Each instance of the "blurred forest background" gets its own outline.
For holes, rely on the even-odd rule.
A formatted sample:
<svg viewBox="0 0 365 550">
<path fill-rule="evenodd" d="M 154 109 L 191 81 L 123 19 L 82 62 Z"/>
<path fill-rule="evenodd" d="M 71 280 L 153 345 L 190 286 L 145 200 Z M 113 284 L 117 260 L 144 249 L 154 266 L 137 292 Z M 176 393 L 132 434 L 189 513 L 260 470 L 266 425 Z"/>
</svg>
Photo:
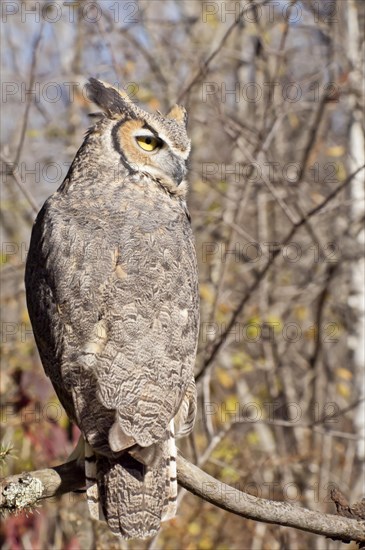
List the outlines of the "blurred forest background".
<svg viewBox="0 0 365 550">
<path fill-rule="evenodd" d="M 364 347 L 363 170 L 352 176 L 363 163 L 363 81 L 365 4 L 360 0 L 285 0 L 229 1 L 28 1 L 2 1 L 2 137 L 1 146 L 2 210 L 1 300 L 2 314 L 2 442 L 1 455 L 2 476 L 63 463 L 77 441 L 78 429 L 70 425 L 40 364 L 27 313 L 23 283 L 24 267 L 33 219 L 45 199 L 59 187 L 91 121 L 87 115 L 95 110 L 83 91 L 88 76 L 95 76 L 125 89 L 134 100 L 150 110 L 166 111 L 175 101 L 186 105 L 192 146 L 189 201 L 200 272 L 201 314 L 200 344 L 196 367 L 199 396 L 199 414 L 193 435 L 179 444 L 183 455 L 220 480 L 257 496 L 285 501 L 319 511 L 335 513 L 328 491 L 336 486 L 353 502 L 362 498 L 364 475 Z M 346 545 L 291 529 L 241 519 L 181 491 L 178 517 L 165 525 L 154 541 L 121 543 L 100 524 L 90 523 L 84 495 L 70 494 L 46 502 L 33 512 L 5 518 L 1 532 L 2 550 L 45 549 L 69 550 L 106 549 L 338 549 Z"/>
</svg>

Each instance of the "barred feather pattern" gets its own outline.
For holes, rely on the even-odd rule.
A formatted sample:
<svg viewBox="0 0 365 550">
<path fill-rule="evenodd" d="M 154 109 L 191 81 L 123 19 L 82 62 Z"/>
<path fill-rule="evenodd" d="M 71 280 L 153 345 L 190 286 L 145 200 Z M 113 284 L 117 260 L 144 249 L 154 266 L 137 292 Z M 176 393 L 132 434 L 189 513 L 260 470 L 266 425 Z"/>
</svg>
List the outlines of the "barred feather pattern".
<svg viewBox="0 0 365 550">
<path fill-rule="evenodd" d="M 85 442 L 84 454 L 85 464 L 85 470 L 86 490 L 87 502 L 90 514 L 91 517 L 96 520 L 100 520 L 100 521 L 105 519 L 102 510 L 100 500 L 98 487 L 97 482 L 97 477 L 96 456 L 93 450 L 88 443 Z"/>
<path fill-rule="evenodd" d="M 177 493 L 178 489 L 177 482 L 177 473 L 176 464 L 177 452 L 175 440 L 174 425 L 174 420 L 171 420 L 167 443 L 166 477 L 166 488 L 164 504 L 161 521 L 167 521 L 175 517 L 177 509 Z"/>
</svg>

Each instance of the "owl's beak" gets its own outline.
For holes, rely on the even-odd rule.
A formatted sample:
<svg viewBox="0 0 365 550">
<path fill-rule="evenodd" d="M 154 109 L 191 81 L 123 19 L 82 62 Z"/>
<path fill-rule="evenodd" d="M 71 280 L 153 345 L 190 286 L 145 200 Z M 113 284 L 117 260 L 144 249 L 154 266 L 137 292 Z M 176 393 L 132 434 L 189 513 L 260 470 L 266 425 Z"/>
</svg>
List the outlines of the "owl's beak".
<svg viewBox="0 0 365 550">
<path fill-rule="evenodd" d="M 179 186 L 185 177 L 187 172 L 186 162 L 179 162 L 181 161 L 177 162 L 176 163 L 174 167 L 173 180 L 178 184 Z"/>
</svg>

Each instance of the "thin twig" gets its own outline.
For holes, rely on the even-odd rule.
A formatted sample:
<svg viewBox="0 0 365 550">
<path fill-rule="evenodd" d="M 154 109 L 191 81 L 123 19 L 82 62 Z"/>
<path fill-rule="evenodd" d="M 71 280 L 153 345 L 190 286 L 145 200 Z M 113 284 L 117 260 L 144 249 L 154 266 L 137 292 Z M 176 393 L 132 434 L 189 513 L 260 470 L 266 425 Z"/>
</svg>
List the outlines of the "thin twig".
<svg viewBox="0 0 365 550">
<path fill-rule="evenodd" d="M 25 113 L 24 114 L 21 132 L 18 146 L 14 161 L 14 164 L 17 165 L 19 161 L 21 154 L 24 142 L 27 126 L 28 122 L 29 112 L 31 106 L 30 93 L 27 98 Z M 41 41 L 43 29 L 44 20 L 42 18 L 41 27 L 39 33 L 34 43 L 32 54 L 32 60 L 31 64 L 28 88 L 30 91 L 33 87 L 35 78 L 35 73 L 37 57 L 38 48 Z"/>
</svg>

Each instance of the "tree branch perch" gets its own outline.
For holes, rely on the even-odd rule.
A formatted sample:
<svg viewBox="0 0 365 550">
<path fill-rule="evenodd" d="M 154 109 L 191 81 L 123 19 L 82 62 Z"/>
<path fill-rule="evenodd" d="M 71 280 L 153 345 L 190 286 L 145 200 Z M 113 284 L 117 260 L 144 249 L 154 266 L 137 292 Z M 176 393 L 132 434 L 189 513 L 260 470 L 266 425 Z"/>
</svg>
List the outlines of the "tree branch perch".
<svg viewBox="0 0 365 550">
<path fill-rule="evenodd" d="M 345 542 L 353 541 L 360 543 L 360 547 L 365 547 L 365 522 L 361 513 L 354 519 L 337 515 L 324 514 L 295 506 L 287 503 L 258 498 L 238 490 L 217 480 L 183 458 L 178 456 L 177 463 L 179 484 L 189 491 L 216 506 L 247 519 L 274 524 L 291 527 Z M 83 464 L 72 461 L 56 467 L 31 472 L 3 479 L 0 484 L 0 512 L 15 512 L 34 505 L 43 499 L 61 495 L 84 487 L 85 481 Z M 351 511 L 351 506 L 346 508 Z M 358 509 L 353 506 L 352 510 Z"/>
</svg>

